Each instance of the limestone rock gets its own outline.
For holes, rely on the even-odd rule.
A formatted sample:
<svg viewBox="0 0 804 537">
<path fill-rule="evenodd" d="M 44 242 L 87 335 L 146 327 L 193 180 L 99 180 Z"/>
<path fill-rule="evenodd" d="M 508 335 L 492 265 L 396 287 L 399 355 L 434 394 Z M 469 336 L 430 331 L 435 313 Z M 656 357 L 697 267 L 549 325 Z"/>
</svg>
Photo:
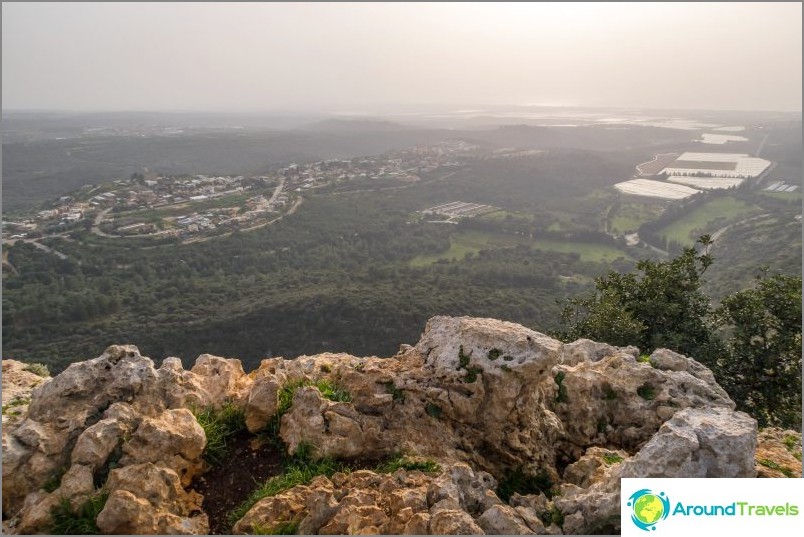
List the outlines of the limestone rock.
<svg viewBox="0 0 804 537">
<path fill-rule="evenodd" d="M 756 448 L 757 428 L 756 421 L 746 414 L 721 407 L 709 408 L 691 408 L 680 411 L 660 428 L 656 435 L 646 444 L 634 458 L 623 463 L 622 477 L 755 477 L 754 456 Z"/>
<path fill-rule="evenodd" d="M 519 535 L 532 534 L 533 532 L 520 515 L 513 507 L 502 505 L 495 505 L 488 509 L 479 517 L 477 521 L 479 525 L 487 535 Z"/>
<path fill-rule="evenodd" d="M 201 497 L 194 493 L 188 493 L 182 488 L 179 476 L 174 471 L 147 463 L 131 465 L 111 471 L 106 486 L 110 496 L 97 521 L 98 527 L 103 533 L 129 533 L 133 534 L 166 533 L 208 532 L 208 522 L 205 514 L 201 514 Z"/>
<path fill-rule="evenodd" d="M 149 462 L 172 469 L 179 474 L 183 485 L 188 485 L 194 476 L 200 473 L 203 463 L 201 458 L 206 441 L 204 432 L 192 413 L 186 409 L 167 410 L 155 418 L 144 418 L 130 440 L 123 445 L 123 457 L 119 464 L 125 465 Z"/>
</svg>

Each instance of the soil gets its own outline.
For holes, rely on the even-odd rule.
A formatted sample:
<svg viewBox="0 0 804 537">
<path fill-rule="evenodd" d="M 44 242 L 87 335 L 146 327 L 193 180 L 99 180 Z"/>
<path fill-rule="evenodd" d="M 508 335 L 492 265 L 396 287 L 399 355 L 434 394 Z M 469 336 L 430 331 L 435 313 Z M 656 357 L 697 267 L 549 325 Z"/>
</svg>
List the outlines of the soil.
<svg viewBox="0 0 804 537">
<path fill-rule="evenodd" d="M 190 488 L 205 496 L 201 507 L 209 518 L 210 534 L 215 535 L 231 534 L 231 527 L 227 518 L 229 512 L 246 500 L 252 491 L 269 478 L 279 474 L 282 468 L 282 452 L 270 443 L 261 444 L 253 434 L 243 431 L 229 440 L 230 449 L 225 461 L 219 466 L 214 467 L 193 481 Z"/>
</svg>

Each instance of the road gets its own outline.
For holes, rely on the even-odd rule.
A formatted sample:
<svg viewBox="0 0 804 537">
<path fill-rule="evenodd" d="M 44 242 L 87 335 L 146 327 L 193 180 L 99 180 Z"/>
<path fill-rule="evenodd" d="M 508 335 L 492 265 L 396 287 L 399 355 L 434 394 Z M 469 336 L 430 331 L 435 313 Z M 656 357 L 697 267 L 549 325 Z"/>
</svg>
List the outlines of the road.
<svg viewBox="0 0 804 537">
<path fill-rule="evenodd" d="M 250 227 L 237 230 L 240 232 L 249 232 L 272 224 L 282 219 L 286 216 L 294 214 L 304 201 L 304 198 L 300 196 L 288 211 L 288 212 L 272 220 Z M 182 241 L 182 244 L 188 244 L 207 241 L 223 237 L 231 236 L 233 232 L 229 232 L 222 234 L 208 237 L 192 238 Z"/>
<path fill-rule="evenodd" d="M 53 254 L 62 259 L 66 259 L 69 257 L 67 255 L 52 248 L 38 242 L 38 239 L 16 239 L 12 240 L 4 241 L 8 244 L 13 245 L 17 242 L 22 242 L 26 243 L 31 244 L 37 248 L 49 253 Z M 6 257 L 4 254 L 4 262 L 6 262 Z"/>
<path fill-rule="evenodd" d="M 404 185 L 371 189 L 367 189 L 333 192 L 329 194 L 334 196 L 341 195 L 354 194 L 358 193 L 375 192 L 387 191 L 404 189 L 419 185 L 428 184 L 433 182 L 445 180 L 455 175 L 458 171 L 453 171 L 444 176 L 426 181 L 419 181 Z"/>
<path fill-rule="evenodd" d="M 756 220 L 766 218 L 772 215 L 769 213 L 765 213 L 763 214 L 757 215 L 737 222 L 723 227 L 714 232 L 711 236 L 713 242 L 712 249 L 714 249 L 718 239 L 727 231 L 733 227 Z"/>
<path fill-rule="evenodd" d="M 103 237 L 114 238 L 119 238 L 115 235 L 110 235 L 105 233 L 101 231 L 99 226 L 105 217 L 112 209 L 111 207 L 102 211 L 96 216 L 91 229 L 91 232 L 95 234 Z"/>
<path fill-rule="evenodd" d="M 755 154 L 755 157 L 760 157 L 765 145 L 768 139 L 768 134 L 764 134 L 761 142 Z"/>
</svg>

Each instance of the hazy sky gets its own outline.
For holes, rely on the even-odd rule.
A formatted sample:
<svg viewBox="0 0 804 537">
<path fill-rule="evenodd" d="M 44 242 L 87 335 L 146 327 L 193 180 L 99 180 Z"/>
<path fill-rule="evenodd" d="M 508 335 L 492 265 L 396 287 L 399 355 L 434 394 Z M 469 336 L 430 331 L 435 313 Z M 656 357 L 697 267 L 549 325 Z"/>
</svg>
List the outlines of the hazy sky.
<svg viewBox="0 0 804 537">
<path fill-rule="evenodd" d="M 318 111 L 373 110 L 404 104 L 434 104 L 455 107 L 484 104 L 519 104 L 731 109 L 742 110 L 802 110 L 802 11 L 800 3 L 612 3 L 420 4 L 148 3 L 2 3 L 2 109 L 147 110 L 314 110 Z"/>
</svg>

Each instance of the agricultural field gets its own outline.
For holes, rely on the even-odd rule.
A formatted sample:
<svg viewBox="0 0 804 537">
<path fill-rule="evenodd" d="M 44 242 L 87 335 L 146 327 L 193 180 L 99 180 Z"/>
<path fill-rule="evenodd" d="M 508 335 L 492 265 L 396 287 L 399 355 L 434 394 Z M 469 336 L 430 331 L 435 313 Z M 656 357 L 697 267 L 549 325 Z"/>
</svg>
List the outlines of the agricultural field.
<svg viewBox="0 0 804 537">
<path fill-rule="evenodd" d="M 670 182 L 684 185 L 703 190 L 708 190 L 727 189 L 737 187 L 743 183 L 744 179 L 740 178 L 708 178 L 684 176 L 670 176 L 666 179 Z"/>
<path fill-rule="evenodd" d="M 656 175 L 661 172 L 662 169 L 674 162 L 679 155 L 678 153 L 665 153 L 655 155 L 653 159 L 650 161 L 637 165 L 636 168 L 640 176 L 649 176 Z"/>
<path fill-rule="evenodd" d="M 760 213 L 761 208 L 730 196 L 714 199 L 698 207 L 689 214 L 660 230 L 658 234 L 666 238 L 691 247 L 701 234 L 712 233 L 727 225 L 750 217 Z"/>
<path fill-rule="evenodd" d="M 699 192 L 698 190 L 682 185 L 671 183 L 642 179 L 633 179 L 633 180 L 617 183 L 614 187 L 622 193 L 636 196 L 658 198 L 673 200 L 678 200 L 687 198 Z"/>
<path fill-rule="evenodd" d="M 437 254 L 420 255 L 411 260 L 410 265 L 416 267 L 431 265 L 442 259 L 461 261 L 467 253 L 476 253 L 482 250 L 490 250 L 511 247 L 518 245 L 526 245 L 536 249 L 565 253 L 578 253 L 582 261 L 597 262 L 611 262 L 619 258 L 629 258 L 625 253 L 614 247 L 589 243 L 571 242 L 537 238 L 531 239 L 527 237 L 507 234 L 478 231 L 461 231 L 452 235 L 450 239 L 451 245 L 449 249 Z"/>
</svg>

